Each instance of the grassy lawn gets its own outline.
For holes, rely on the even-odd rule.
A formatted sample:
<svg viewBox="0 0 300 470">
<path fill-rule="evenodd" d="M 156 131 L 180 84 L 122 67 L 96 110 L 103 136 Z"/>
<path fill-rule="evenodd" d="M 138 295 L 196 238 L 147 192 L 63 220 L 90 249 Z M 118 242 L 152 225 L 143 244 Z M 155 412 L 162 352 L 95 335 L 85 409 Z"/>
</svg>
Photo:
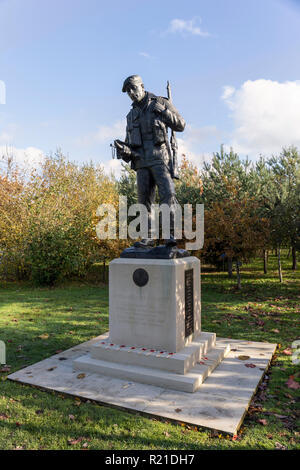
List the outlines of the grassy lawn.
<svg viewBox="0 0 300 470">
<path fill-rule="evenodd" d="M 0 449 L 226 449 L 299 449 L 299 413 L 297 418 L 297 399 L 300 391 L 285 384 L 292 375 L 290 383 L 299 382 L 299 366 L 293 364 L 288 350 L 299 335 L 297 331 L 300 309 L 300 272 L 290 271 L 291 260 L 283 258 L 284 282 L 281 286 L 277 278 L 275 257 L 271 257 L 269 274 L 262 274 L 262 260 L 257 259 L 251 264 L 242 266 L 242 292 L 235 290 L 235 279 L 229 280 L 226 273 L 217 273 L 203 267 L 202 280 L 202 318 L 204 331 L 215 331 L 218 336 L 279 343 L 278 349 L 271 366 L 254 399 L 238 436 L 232 437 L 201 428 L 177 425 L 121 411 L 89 402 L 84 402 L 6 380 L 7 371 L 0 373 Z M 7 344 L 7 360 L 12 372 L 48 357 L 60 350 L 64 350 L 107 331 L 108 327 L 108 288 L 104 285 L 73 283 L 51 289 L 33 288 L 27 284 L 1 284 L 0 285 L 0 338 Z"/>
</svg>

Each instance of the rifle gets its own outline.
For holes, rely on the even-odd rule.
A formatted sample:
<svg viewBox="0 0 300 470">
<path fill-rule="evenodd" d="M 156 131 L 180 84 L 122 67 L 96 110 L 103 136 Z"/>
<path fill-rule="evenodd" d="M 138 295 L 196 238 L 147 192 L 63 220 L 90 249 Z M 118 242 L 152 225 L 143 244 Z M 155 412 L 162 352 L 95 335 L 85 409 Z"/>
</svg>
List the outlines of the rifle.
<svg viewBox="0 0 300 470">
<path fill-rule="evenodd" d="M 172 177 L 176 179 L 179 179 L 178 166 L 178 145 L 176 137 L 175 131 L 171 130 L 171 134 L 170 143 L 172 151 Z M 167 94 L 169 102 L 172 103 L 172 98 L 170 84 L 168 80 L 167 83 Z"/>
</svg>

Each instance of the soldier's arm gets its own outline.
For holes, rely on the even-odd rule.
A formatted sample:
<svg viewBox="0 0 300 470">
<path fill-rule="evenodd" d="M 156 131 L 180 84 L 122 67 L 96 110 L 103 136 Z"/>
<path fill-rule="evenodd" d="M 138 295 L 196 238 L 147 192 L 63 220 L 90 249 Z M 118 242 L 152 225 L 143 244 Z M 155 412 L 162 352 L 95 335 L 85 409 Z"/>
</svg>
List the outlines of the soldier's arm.
<svg viewBox="0 0 300 470">
<path fill-rule="evenodd" d="M 180 115 L 176 108 L 165 98 L 160 98 L 156 103 L 154 110 L 160 114 L 165 124 L 173 130 L 177 132 L 182 132 L 185 127 L 185 121 Z"/>
</svg>

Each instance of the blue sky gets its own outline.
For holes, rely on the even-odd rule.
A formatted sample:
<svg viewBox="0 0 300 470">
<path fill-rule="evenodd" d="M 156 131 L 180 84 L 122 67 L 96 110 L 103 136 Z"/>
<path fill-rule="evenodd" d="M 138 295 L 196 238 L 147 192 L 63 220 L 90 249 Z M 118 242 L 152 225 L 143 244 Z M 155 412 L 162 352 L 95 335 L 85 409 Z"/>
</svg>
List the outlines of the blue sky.
<svg viewBox="0 0 300 470">
<path fill-rule="evenodd" d="M 130 107 L 130 100 L 121 90 L 123 80 L 129 75 L 137 73 L 143 77 L 146 89 L 160 95 L 166 95 L 166 81 L 171 80 L 174 103 L 187 122 L 186 132 L 179 135 L 180 151 L 185 153 L 195 162 L 199 164 L 219 148 L 222 143 L 255 160 L 259 154 L 269 155 L 279 152 L 283 145 L 300 145 L 300 0 L 290 0 L 151 0 L 108 1 L 96 0 L 0 0 L 0 79 L 6 88 L 6 104 L 0 104 L 0 152 L 8 146 L 20 161 L 25 157 L 34 162 L 40 153 L 48 154 L 58 147 L 73 160 L 80 162 L 92 160 L 118 170 L 118 162 L 111 162 L 109 143 L 115 138 L 124 138 L 124 119 Z"/>
</svg>

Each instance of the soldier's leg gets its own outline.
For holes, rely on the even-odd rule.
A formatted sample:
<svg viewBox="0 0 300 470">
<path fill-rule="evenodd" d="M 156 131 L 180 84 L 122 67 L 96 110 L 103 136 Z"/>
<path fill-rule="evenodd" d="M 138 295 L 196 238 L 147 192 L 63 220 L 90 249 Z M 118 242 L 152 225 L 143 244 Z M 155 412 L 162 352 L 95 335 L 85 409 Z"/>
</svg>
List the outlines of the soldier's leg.
<svg viewBox="0 0 300 470">
<path fill-rule="evenodd" d="M 172 240 L 174 240 L 174 223 L 176 206 L 177 202 L 174 183 L 171 177 L 170 173 L 165 164 L 158 164 L 151 167 L 151 171 L 155 182 L 158 188 L 160 204 L 167 204 L 170 208 L 170 244 L 172 244 Z"/>
<path fill-rule="evenodd" d="M 138 202 L 143 205 L 147 208 L 148 216 L 148 238 L 151 239 L 151 206 L 154 202 L 155 198 L 155 181 L 153 177 L 152 172 L 147 168 L 142 168 L 137 170 L 137 182 Z"/>
</svg>

